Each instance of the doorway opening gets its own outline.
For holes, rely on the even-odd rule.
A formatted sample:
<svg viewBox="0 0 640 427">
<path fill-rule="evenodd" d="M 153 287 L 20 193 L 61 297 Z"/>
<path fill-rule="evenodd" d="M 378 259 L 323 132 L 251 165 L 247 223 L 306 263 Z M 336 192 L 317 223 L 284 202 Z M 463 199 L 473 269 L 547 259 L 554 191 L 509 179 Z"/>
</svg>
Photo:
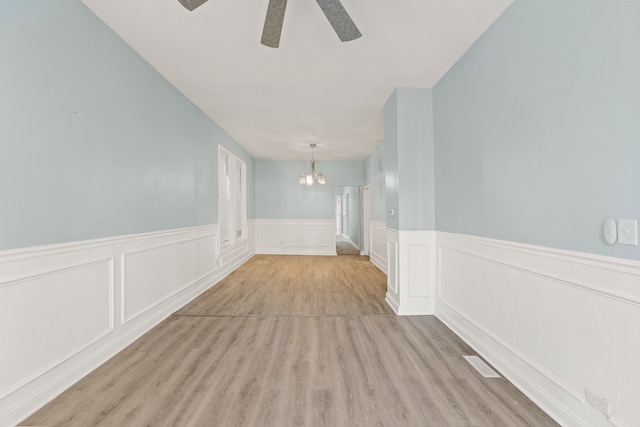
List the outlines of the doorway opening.
<svg viewBox="0 0 640 427">
<path fill-rule="evenodd" d="M 342 197 L 340 196 L 335 196 L 335 208 L 336 230 L 336 236 L 338 237 L 342 235 Z"/>
<path fill-rule="evenodd" d="M 335 207 L 336 229 L 336 253 L 339 255 L 361 255 L 362 245 L 362 188 L 355 186 L 339 186 L 335 188 Z"/>
</svg>

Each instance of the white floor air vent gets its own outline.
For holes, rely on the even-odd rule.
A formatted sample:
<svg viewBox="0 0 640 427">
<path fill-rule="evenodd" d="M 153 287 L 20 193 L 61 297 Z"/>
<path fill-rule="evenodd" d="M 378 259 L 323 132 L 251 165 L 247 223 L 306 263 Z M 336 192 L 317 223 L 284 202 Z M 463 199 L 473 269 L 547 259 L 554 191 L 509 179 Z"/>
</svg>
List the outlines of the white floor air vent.
<svg viewBox="0 0 640 427">
<path fill-rule="evenodd" d="M 463 356 L 465 360 L 466 360 L 482 375 L 486 378 L 500 378 L 500 375 L 496 372 L 481 359 L 479 357 L 474 355 L 475 356 Z"/>
</svg>

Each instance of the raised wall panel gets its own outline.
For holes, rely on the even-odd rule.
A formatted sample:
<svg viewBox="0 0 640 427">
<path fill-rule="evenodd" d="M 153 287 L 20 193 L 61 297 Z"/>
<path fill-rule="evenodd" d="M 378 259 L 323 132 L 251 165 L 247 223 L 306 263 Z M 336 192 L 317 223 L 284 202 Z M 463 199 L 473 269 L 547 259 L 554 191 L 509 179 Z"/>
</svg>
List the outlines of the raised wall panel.
<svg viewBox="0 0 640 427">
<path fill-rule="evenodd" d="M 219 281 L 253 255 L 254 227 L 250 221 L 248 241 L 241 254 L 234 254 L 222 267 L 218 247 L 218 227 L 214 225 L 173 230 L 0 252 L 0 425 L 15 425 L 191 300 Z"/>
<path fill-rule="evenodd" d="M 399 291 L 399 282 L 398 255 L 398 242 L 389 240 L 388 243 L 387 257 L 388 261 L 388 290 L 394 294 L 397 295 Z"/>
<path fill-rule="evenodd" d="M 408 296 L 412 298 L 415 297 L 429 297 L 429 272 L 427 266 L 427 261 L 429 254 L 427 243 L 412 243 L 407 245 L 407 268 L 410 273 L 407 278 L 408 284 Z"/>
<path fill-rule="evenodd" d="M 336 255 L 335 220 L 256 220 L 256 253 L 263 254 L 313 255 Z"/>
<path fill-rule="evenodd" d="M 242 241 L 231 247 L 221 248 L 220 255 L 220 266 L 223 267 L 233 263 L 237 260 L 241 258 L 245 257 L 249 250 L 247 241 Z"/>
<path fill-rule="evenodd" d="M 435 267 L 436 263 L 435 240 L 435 231 L 402 231 L 388 230 L 387 234 L 388 244 L 388 255 L 389 273 L 388 278 L 387 301 L 397 315 L 425 315 L 434 314 L 435 306 Z M 392 262 L 395 279 L 391 279 Z"/>
<path fill-rule="evenodd" d="M 175 242 L 170 242 L 129 252 L 122 254 L 122 291 L 123 323 L 127 322 L 159 304 L 168 298 L 215 271 L 216 267 L 216 234 L 209 234 Z"/>
<path fill-rule="evenodd" d="M 640 262 L 513 243 L 490 239 L 439 232 L 437 240 L 439 258 L 437 315 L 450 327 L 531 398 L 564 426 L 633 426 L 640 420 L 640 407 L 635 403 L 640 401 L 640 370 L 638 362 L 640 351 L 640 335 L 636 327 L 640 324 Z M 614 403 L 610 420 L 586 404 L 584 398 L 585 388 Z"/>
<path fill-rule="evenodd" d="M 385 222 L 374 221 L 370 221 L 371 236 L 370 251 L 370 261 L 386 274 L 387 272 L 387 231 Z"/>
<path fill-rule="evenodd" d="M 0 367 L 0 399 L 45 373 L 76 354 L 110 332 L 113 327 L 113 263 L 111 257 L 43 272 L 0 283 Z"/>
</svg>

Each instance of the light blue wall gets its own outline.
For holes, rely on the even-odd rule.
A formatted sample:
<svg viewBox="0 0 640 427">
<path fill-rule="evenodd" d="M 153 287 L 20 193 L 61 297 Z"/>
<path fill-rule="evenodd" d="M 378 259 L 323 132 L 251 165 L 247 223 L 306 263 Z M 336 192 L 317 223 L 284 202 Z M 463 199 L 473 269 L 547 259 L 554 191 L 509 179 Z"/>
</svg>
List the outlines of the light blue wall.
<svg viewBox="0 0 640 427">
<path fill-rule="evenodd" d="M 435 230 L 435 203 L 433 123 L 432 94 L 430 89 L 406 88 L 398 88 L 397 93 L 398 146 L 399 212 L 399 230 Z"/>
<path fill-rule="evenodd" d="M 387 227 L 398 230 L 433 230 L 435 226 L 435 210 L 434 149 L 432 95 L 430 89 L 397 88 L 386 102 L 384 112 L 385 128 L 384 132 L 385 140 L 384 147 L 385 163 L 386 205 Z M 395 217 L 388 214 L 391 209 L 395 210 Z"/>
<path fill-rule="evenodd" d="M 370 219 L 374 221 L 386 222 L 385 203 L 385 172 L 384 149 L 384 144 L 380 144 L 363 162 L 364 181 L 364 185 L 370 185 L 370 206 L 371 214 Z"/>
<path fill-rule="evenodd" d="M 217 223 L 217 142 L 235 151 L 242 151 L 212 122 L 165 80 L 77 0 L 0 2 L 0 183 L 0 250 Z M 241 157 L 248 161 L 250 174 L 254 167 L 245 152 Z M 254 210 L 251 196 L 248 208 L 251 216 Z"/>
<path fill-rule="evenodd" d="M 333 219 L 335 203 L 335 186 L 361 186 L 363 178 L 362 161 L 316 161 L 316 170 L 322 172 L 326 178 L 326 185 L 303 186 L 298 183 L 300 175 L 310 170 L 310 161 L 289 161 L 256 159 L 255 164 L 255 217 L 261 219 Z"/>
<path fill-rule="evenodd" d="M 603 242 L 601 230 L 605 218 L 640 219 L 640 2 L 615 0 L 516 0 L 497 21 L 434 88 L 437 193 L 436 198 L 437 229 L 441 230 L 628 258 L 640 258 L 640 248 L 620 245 L 610 247 Z"/>
<path fill-rule="evenodd" d="M 399 216 L 401 213 L 399 210 L 399 186 L 398 153 L 398 122 L 397 89 L 389 97 L 384 106 L 384 148 L 385 170 L 385 215 L 387 228 L 399 230 Z M 390 210 L 395 212 L 394 216 L 390 215 Z"/>
</svg>

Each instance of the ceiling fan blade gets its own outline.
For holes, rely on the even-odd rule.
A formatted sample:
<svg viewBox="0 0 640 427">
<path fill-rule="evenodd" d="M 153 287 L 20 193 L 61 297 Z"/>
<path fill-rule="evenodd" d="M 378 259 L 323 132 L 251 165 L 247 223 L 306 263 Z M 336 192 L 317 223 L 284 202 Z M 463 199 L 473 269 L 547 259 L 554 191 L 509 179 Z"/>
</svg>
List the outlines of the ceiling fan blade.
<svg viewBox="0 0 640 427">
<path fill-rule="evenodd" d="M 263 45 L 274 48 L 278 48 L 280 40 L 286 8 L 287 0 L 270 0 L 269 3 L 265 20 L 261 42 Z"/>
<path fill-rule="evenodd" d="M 192 11 L 207 1 L 208 0 L 178 0 L 184 7 L 190 11 Z"/>
<path fill-rule="evenodd" d="M 362 35 L 339 0 L 317 0 L 317 2 L 342 42 L 354 40 L 362 36 Z"/>
</svg>

